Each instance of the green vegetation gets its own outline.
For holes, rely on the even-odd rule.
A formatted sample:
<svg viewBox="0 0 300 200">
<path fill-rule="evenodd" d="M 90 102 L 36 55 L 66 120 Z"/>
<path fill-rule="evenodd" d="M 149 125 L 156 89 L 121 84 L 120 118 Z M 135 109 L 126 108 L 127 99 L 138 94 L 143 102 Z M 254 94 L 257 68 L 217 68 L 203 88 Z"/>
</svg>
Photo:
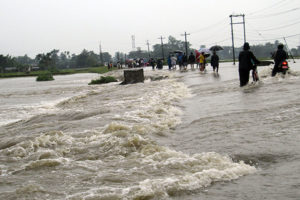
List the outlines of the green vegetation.
<svg viewBox="0 0 300 200">
<path fill-rule="evenodd" d="M 40 74 L 39 74 L 37 78 L 36 77 L 36 81 L 50 81 L 54 80 L 53 76 L 51 72 L 45 72 Z"/>
<path fill-rule="evenodd" d="M 107 77 L 102 76 L 102 77 L 99 78 L 101 79 L 92 80 L 89 84 L 89 85 L 98 84 L 103 84 L 113 82 L 117 82 L 117 79 L 115 77 L 109 76 L 105 76 Z"/>
<path fill-rule="evenodd" d="M 97 73 L 101 74 L 105 73 L 109 71 L 107 67 L 93 67 L 89 68 L 79 68 L 69 69 L 65 69 L 57 70 L 59 69 L 51 70 L 50 70 L 53 75 L 64 75 L 80 73 Z M 45 73 L 45 71 L 38 70 L 40 71 L 22 72 L 12 72 L 0 73 L 0 78 L 6 78 L 19 77 L 34 76 L 38 76 L 43 73 Z M 113 66 L 112 70 L 116 70 L 118 68 L 114 67 Z"/>
</svg>

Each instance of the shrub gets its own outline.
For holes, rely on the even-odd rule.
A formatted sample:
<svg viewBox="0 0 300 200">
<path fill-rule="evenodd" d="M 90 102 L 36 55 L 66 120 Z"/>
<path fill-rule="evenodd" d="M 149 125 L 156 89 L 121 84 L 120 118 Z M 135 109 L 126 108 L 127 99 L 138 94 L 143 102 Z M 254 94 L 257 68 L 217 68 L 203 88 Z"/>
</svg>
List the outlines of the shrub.
<svg viewBox="0 0 300 200">
<path fill-rule="evenodd" d="M 54 80 L 52 73 L 48 72 L 44 73 L 39 74 L 37 78 L 36 77 L 36 81 L 49 81 Z"/>
<path fill-rule="evenodd" d="M 103 84 L 113 82 L 117 82 L 117 79 L 113 77 L 109 76 L 105 77 L 104 76 L 100 77 L 100 79 L 92 80 L 89 84 L 89 85 L 96 84 Z"/>
</svg>

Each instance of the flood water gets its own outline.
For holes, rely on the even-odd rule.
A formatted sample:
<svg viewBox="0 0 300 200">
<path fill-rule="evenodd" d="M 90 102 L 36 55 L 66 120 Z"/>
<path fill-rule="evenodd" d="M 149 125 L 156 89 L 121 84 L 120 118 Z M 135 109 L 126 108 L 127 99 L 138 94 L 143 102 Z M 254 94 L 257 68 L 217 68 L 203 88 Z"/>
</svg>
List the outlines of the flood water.
<svg viewBox="0 0 300 200">
<path fill-rule="evenodd" d="M 5 79 L 0 79 L 0 199 L 66 199 L 70 200 L 119 199 L 188 199 L 192 200 L 249 199 L 300 199 L 300 59 L 295 62 L 290 61 L 291 73 L 284 76 L 271 77 L 271 66 L 259 67 L 260 82 L 240 88 L 237 67 L 229 63 L 221 63 L 219 74 L 213 73 L 209 65 L 205 73 L 189 70 L 185 72 L 162 70 L 153 71 L 149 68 L 144 70 L 146 82 L 129 85 L 119 85 L 120 82 L 101 85 L 87 85 L 91 80 L 100 77 L 96 74 L 81 74 L 61 76 L 54 76 L 55 80 L 50 82 L 36 82 L 33 77 Z M 120 79 L 124 76 L 122 70 L 109 73 Z"/>
</svg>

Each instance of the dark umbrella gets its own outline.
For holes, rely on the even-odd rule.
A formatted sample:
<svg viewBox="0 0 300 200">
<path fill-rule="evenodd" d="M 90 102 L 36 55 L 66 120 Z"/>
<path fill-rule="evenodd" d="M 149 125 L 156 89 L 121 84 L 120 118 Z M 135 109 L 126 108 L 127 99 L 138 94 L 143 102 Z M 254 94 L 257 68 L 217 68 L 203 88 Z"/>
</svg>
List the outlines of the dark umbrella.
<svg viewBox="0 0 300 200">
<path fill-rule="evenodd" d="M 208 50 L 212 51 L 216 51 L 223 50 L 223 48 L 221 46 L 217 45 L 210 47 L 210 49 Z"/>
</svg>

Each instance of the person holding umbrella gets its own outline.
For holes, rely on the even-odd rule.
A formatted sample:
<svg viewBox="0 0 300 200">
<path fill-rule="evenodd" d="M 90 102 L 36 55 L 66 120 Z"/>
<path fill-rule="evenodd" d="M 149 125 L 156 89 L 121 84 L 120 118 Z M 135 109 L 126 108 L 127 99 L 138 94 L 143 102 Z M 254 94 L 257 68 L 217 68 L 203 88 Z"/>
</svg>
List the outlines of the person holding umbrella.
<svg viewBox="0 0 300 200">
<path fill-rule="evenodd" d="M 194 70 L 194 64 L 196 60 L 195 55 L 194 56 L 193 52 L 191 52 L 188 59 L 191 66 L 191 69 Z"/>
<path fill-rule="evenodd" d="M 219 57 L 216 53 L 216 51 L 213 51 L 213 55 L 211 57 L 211 65 L 213 68 L 214 73 L 215 71 L 215 69 L 218 74 L 219 64 Z"/>
<path fill-rule="evenodd" d="M 217 54 L 216 55 L 216 51 L 219 51 L 224 49 L 221 46 L 217 45 L 213 46 L 209 49 L 209 50 L 213 52 L 213 54 L 211 58 L 211 65 L 213 68 L 214 73 L 216 69 L 217 74 L 218 73 L 219 65 L 219 58 Z"/>
</svg>

